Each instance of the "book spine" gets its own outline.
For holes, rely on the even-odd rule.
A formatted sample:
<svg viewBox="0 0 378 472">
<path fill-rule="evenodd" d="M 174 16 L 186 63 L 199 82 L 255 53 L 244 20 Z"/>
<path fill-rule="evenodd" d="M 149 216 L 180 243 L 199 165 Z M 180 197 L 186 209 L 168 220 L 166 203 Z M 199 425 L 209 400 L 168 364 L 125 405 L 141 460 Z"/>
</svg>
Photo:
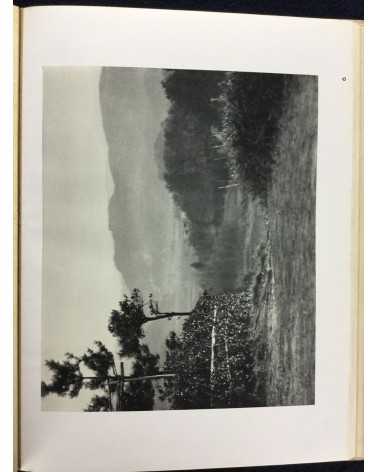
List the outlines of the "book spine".
<svg viewBox="0 0 378 472">
<path fill-rule="evenodd" d="M 20 465 L 20 403 L 19 399 L 20 383 L 20 364 L 19 360 L 20 334 L 20 264 L 20 194 L 21 188 L 20 181 L 21 175 L 20 171 L 21 155 L 21 73 L 22 47 L 22 9 L 18 7 L 13 7 L 13 154 L 14 188 L 13 241 L 13 287 L 14 325 L 13 361 L 14 365 L 13 374 L 14 393 L 13 404 L 13 470 L 18 472 Z"/>
<path fill-rule="evenodd" d="M 355 59 L 355 97 L 354 95 L 355 137 L 354 149 L 355 157 L 354 168 L 355 182 L 354 219 L 354 226 L 353 230 L 355 243 L 354 266 L 355 302 L 354 300 L 355 318 L 355 370 L 356 374 L 355 397 L 355 446 L 354 459 L 362 459 L 364 455 L 364 446 L 363 429 L 364 421 L 363 417 L 364 413 L 363 392 L 364 374 L 363 370 L 364 338 L 363 328 L 364 324 L 364 301 L 363 284 L 364 234 L 363 193 L 363 74 L 363 21 L 356 22 Z"/>
</svg>

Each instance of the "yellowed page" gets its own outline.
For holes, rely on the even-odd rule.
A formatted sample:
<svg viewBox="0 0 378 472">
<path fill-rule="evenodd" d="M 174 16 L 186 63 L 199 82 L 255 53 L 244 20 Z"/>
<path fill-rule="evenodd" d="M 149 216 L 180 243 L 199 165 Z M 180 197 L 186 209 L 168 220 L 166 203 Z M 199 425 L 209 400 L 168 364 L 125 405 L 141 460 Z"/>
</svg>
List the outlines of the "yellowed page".
<svg viewBox="0 0 378 472">
<path fill-rule="evenodd" d="M 20 112 L 21 108 L 20 97 L 20 75 L 21 53 L 21 44 L 22 16 L 20 7 L 14 7 L 14 27 L 13 31 L 14 45 L 13 72 L 14 82 L 13 86 L 14 94 L 14 121 L 13 125 L 14 133 L 13 143 L 14 161 L 14 351 L 14 418 L 13 422 L 14 446 L 14 454 L 13 467 L 15 471 L 18 470 L 20 460 L 19 427 L 20 422 L 19 411 L 19 383 L 20 379 L 19 364 L 19 350 L 20 346 L 19 327 L 19 297 L 20 293 L 19 252 L 20 237 L 19 228 L 20 209 L 19 205 L 20 179 L 20 169 L 19 165 L 20 159 L 20 137 L 21 119 Z"/>
<path fill-rule="evenodd" d="M 349 21 L 340 21 L 209 13 L 107 8 L 41 7 L 25 11 L 23 75 L 22 167 L 23 171 L 22 216 L 22 334 L 21 361 L 23 375 L 21 389 L 22 420 L 21 431 L 22 444 L 21 467 L 38 472 L 88 470 L 102 472 L 111 464 L 114 471 L 170 470 L 345 460 L 356 456 L 357 416 L 356 353 L 356 280 L 354 246 L 355 192 L 355 92 L 359 77 L 353 52 L 356 44 L 356 25 Z M 88 414 L 73 412 L 42 411 L 40 394 L 41 356 L 42 150 L 42 69 L 48 66 L 103 66 L 244 71 L 317 75 L 319 79 L 319 119 L 316 217 L 316 359 L 315 404 L 302 406 L 206 410 L 135 412 Z M 146 451 L 144 440 L 151 437 Z"/>
<path fill-rule="evenodd" d="M 356 60 L 356 75 L 358 79 L 356 86 L 355 112 L 356 128 L 355 134 L 356 144 L 356 148 L 355 152 L 356 156 L 355 182 L 356 188 L 356 221 L 355 225 L 356 251 L 355 257 L 356 285 L 355 291 L 356 295 L 356 379 L 357 385 L 356 390 L 356 450 L 355 454 L 356 458 L 364 458 L 364 392 L 364 298 L 363 280 L 364 266 L 364 249 L 363 245 L 364 237 L 364 220 L 363 161 L 363 62 L 363 37 L 364 31 L 362 22 L 356 22 L 356 44 L 355 48 Z"/>
</svg>

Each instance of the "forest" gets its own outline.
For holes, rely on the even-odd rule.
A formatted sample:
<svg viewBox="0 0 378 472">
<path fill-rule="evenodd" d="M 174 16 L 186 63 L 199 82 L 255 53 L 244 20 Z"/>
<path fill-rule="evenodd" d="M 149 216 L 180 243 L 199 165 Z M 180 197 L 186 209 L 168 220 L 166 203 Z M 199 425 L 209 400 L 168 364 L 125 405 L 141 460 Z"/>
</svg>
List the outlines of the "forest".
<svg viewBox="0 0 378 472">
<path fill-rule="evenodd" d="M 197 267 L 202 277 L 202 284 L 208 288 L 235 289 L 235 273 L 239 270 L 240 262 L 231 249 L 238 244 L 238 229 L 233 225 L 225 227 L 224 221 L 226 191 L 237 188 L 245 195 L 252 195 L 261 205 L 265 207 L 275 161 L 275 146 L 280 127 L 280 121 L 291 92 L 289 79 L 285 75 L 203 71 L 168 70 L 162 83 L 167 97 L 170 101 L 168 116 L 163 124 L 164 134 L 164 151 L 161 155 L 165 169 L 164 178 L 177 204 L 186 216 L 188 236 L 198 255 Z M 214 260 L 214 248 L 217 244 L 218 260 Z M 226 273 L 223 268 L 223 260 L 228 260 Z"/>
<path fill-rule="evenodd" d="M 263 406 L 265 395 L 264 369 L 260 367 L 265 351 L 263 335 L 258 340 L 251 330 L 251 310 L 253 294 L 245 291 L 220 295 L 214 295 L 204 292 L 191 312 L 185 313 L 170 312 L 161 314 L 151 296 L 147 305 L 138 289 L 134 289 L 131 297 L 126 296 L 119 302 L 119 309 L 112 310 L 108 322 L 108 329 L 117 340 L 119 349 L 117 353 L 112 353 L 101 341 L 97 341 L 81 355 L 67 353 L 63 361 L 49 360 L 45 362 L 51 374 L 51 381 L 40 384 L 42 397 L 52 394 L 73 398 L 78 396 L 83 388 L 95 392 L 85 411 L 119 411 L 152 410 L 157 396 L 168 403 L 170 409 L 188 409 Z M 147 344 L 143 344 L 144 333 L 143 326 L 147 323 L 182 315 L 186 318 L 181 333 L 171 332 L 165 341 L 166 351 L 165 361 L 161 363 L 158 355 L 151 353 Z M 122 359 L 131 360 L 131 371 L 125 375 Z M 258 346 L 258 350 L 251 347 Z"/>
<path fill-rule="evenodd" d="M 184 312 L 161 310 L 152 294 L 146 296 L 137 288 L 123 298 L 104 322 L 117 343 L 117 352 L 112 352 L 99 340 L 82 354 L 67 353 L 63 360 L 45 360 L 51 378 L 41 386 L 42 397 L 52 394 L 74 398 L 84 389 L 93 391 L 93 396 L 85 411 L 151 410 L 164 403 L 169 409 L 189 409 L 255 407 L 282 404 L 307 404 L 313 402 L 314 393 L 315 235 L 315 161 L 317 113 L 317 82 L 311 77 L 305 80 L 279 74 L 173 70 L 164 70 L 162 85 L 169 104 L 168 113 L 155 146 L 158 169 L 185 221 L 186 237 L 195 251 L 196 258 L 190 266 L 198 275 L 202 292 L 192 310 Z M 174 318 L 183 320 L 180 328 L 161 341 L 163 356 L 150 352 L 146 326 Z M 278 181 L 273 182 L 276 166 L 280 164 Z M 307 119 L 308 123 L 299 131 L 299 121 Z M 294 189 L 301 192 L 300 200 Z"/>
</svg>

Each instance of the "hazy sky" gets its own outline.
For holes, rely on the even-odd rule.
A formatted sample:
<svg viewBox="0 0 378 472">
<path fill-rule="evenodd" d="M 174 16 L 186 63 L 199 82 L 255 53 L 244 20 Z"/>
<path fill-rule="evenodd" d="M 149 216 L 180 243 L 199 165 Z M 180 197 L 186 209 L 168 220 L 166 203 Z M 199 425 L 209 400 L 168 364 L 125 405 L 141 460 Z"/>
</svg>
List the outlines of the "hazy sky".
<svg viewBox="0 0 378 472">
<path fill-rule="evenodd" d="M 185 311 L 192 309 L 198 290 L 193 269 L 189 265 L 197 259 L 189 245 L 185 243 L 183 215 L 175 206 L 171 193 L 167 190 L 165 182 L 161 177 L 163 164 L 162 157 L 163 150 L 162 123 L 167 115 L 169 105 L 161 85 L 162 73 L 160 69 L 104 68 L 100 82 L 100 99 L 105 133 L 107 138 L 109 163 L 115 184 L 109 207 L 109 226 L 114 239 L 115 263 L 128 287 L 136 287 L 142 290 L 146 297 L 152 292 L 161 309 Z M 164 339 L 170 330 L 182 323 L 176 318 L 170 322 L 166 321 L 148 324 L 145 328 L 147 335 L 145 340 L 153 351 L 160 352 Z"/>
<path fill-rule="evenodd" d="M 47 358 L 61 359 L 67 351 L 80 354 L 97 338 L 114 351 L 116 347 L 113 339 L 107 331 L 107 319 L 112 309 L 116 307 L 123 293 L 135 286 L 142 289 L 147 295 L 151 290 L 170 309 L 190 309 L 199 291 L 189 264 L 194 261 L 190 248 L 182 242 L 183 227 L 182 216 L 175 208 L 170 194 L 159 176 L 158 162 L 155 158 L 156 142 L 168 105 L 160 86 L 161 72 L 124 69 L 105 69 L 100 84 L 101 68 L 73 68 L 51 67 L 44 70 L 43 217 L 43 360 Z M 170 321 L 162 321 L 148 326 L 146 340 L 154 352 L 161 352 L 165 335 L 180 324 Z M 51 395 L 42 402 L 45 409 L 82 409 L 92 394 L 83 393 L 75 400 L 61 398 Z M 48 374 L 45 367 L 42 375 Z"/>
<path fill-rule="evenodd" d="M 107 162 L 107 146 L 102 126 L 98 94 L 99 68 L 76 69 L 48 68 L 44 70 L 44 135 L 43 158 L 44 162 L 43 209 L 44 224 L 43 257 L 43 358 L 61 358 L 67 351 L 80 353 L 96 339 L 100 339 L 109 344 L 114 342 L 106 330 L 106 318 L 126 288 L 113 262 L 114 245 L 108 227 L 108 204 L 113 188 L 112 180 Z M 51 396 L 45 400 L 45 408 L 74 408 L 76 402 Z"/>
</svg>

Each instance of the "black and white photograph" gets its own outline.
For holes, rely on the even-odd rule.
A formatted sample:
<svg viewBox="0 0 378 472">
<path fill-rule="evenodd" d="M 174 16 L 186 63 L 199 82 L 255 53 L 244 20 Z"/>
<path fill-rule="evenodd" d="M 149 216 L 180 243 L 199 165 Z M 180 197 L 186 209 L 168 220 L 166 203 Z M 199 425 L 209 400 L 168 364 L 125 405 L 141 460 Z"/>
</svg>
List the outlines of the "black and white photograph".
<svg viewBox="0 0 378 472">
<path fill-rule="evenodd" d="M 316 264 L 316 187 L 318 120 L 318 76 L 277 73 L 119 67 L 51 66 L 43 68 L 43 196 L 41 409 L 45 411 L 119 412 L 159 410 L 180 410 L 315 405 Z"/>
</svg>

